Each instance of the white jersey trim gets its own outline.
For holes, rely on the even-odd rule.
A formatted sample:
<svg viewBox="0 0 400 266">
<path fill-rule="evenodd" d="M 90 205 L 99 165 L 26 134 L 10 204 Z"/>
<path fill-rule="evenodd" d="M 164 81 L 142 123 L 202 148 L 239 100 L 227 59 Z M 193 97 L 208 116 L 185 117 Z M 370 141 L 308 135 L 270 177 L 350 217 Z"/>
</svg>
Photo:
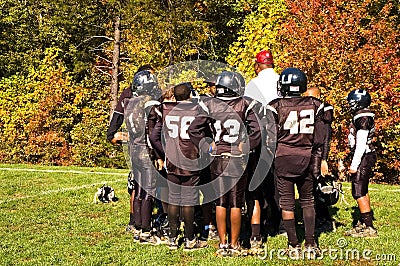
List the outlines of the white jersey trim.
<svg viewBox="0 0 400 266">
<path fill-rule="evenodd" d="M 356 115 L 355 115 L 353 119 L 354 121 L 361 117 L 373 117 L 376 115 L 372 113 L 361 113 Z"/>
</svg>

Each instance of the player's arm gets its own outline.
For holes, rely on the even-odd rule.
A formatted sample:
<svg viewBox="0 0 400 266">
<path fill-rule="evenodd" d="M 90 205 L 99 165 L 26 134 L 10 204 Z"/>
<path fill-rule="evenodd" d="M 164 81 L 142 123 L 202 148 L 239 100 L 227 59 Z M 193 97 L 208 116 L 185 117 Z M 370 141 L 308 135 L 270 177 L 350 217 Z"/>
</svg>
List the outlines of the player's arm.
<svg viewBox="0 0 400 266">
<path fill-rule="evenodd" d="M 122 143 L 122 141 L 126 141 L 128 140 L 127 133 L 123 132 L 118 132 L 119 129 L 123 123 L 124 119 L 124 115 L 120 113 L 116 112 L 114 112 L 108 129 L 107 132 L 107 139 L 114 145 L 118 145 Z"/>
<path fill-rule="evenodd" d="M 321 174 L 324 176 L 329 174 L 329 169 L 327 161 L 330 149 L 330 144 L 332 136 L 332 129 L 331 124 L 327 123 L 328 124 L 324 124 L 325 134 L 326 134 L 324 139 L 321 162 Z"/>
<path fill-rule="evenodd" d="M 253 110 L 250 110 L 246 118 L 246 122 L 248 131 L 248 141 L 249 149 L 252 150 L 256 148 L 260 143 L 261 139 L 261 134 L 259 120 Z M 242 153 L 243 151 L 243 147 L 241 151 Z"/>
<path fill-rule="evenodd" d="M 349 172 L 353 174 L 354 173 L 356 173 L 359 166 L 361 162 L 363 156 L 367 148 L 367 144 L 369 131 L 370 119 L 373 119 L 369 117 L 360 117 L 362 118 L 358 118 L 355 122 L 355 126 L 357 130 L 356 133 L 356 144 L 352 160 L 350 165 Z"/>
<path fill-rule="evenodd" d="M 276 149 L 277 139 L 277 134 L 279 126 L 279 122 L 278 115 L 277 111 L 274 106 L 268 104 L 264 106 L 264 111 L 263 109 L 264 114 L 263 118 L 263 122 L 262 127 L 263 125 L 263 130 L 265 130 L 265 138 L 263 139 L 264 143 L 261 143 L 270 150 L 273 151 Z"/>
<path fill-rule="evenodd" d="M 150 137 L 158 121 L 162 122 L 162 115 L 159 109 L 161 107 L 157 105 L 153 105 L 155 106 L 152 106 L 147 119 L 147 130 L 146 135 L 148 136 L 150 143 L 148 143 L 151 155 L 151 159 L 159 161 L 157 160 L 164 158 L 162 153 L 161 155 L 157 149 L 155 149 L 153 144 L 151 142 Z"/>
<path fill-rule="evenodd" d="M 150 142 L 152 146 L 156 151 L 158 153 L 159 157 L 158 159 L 166 157 L 165 156 L 165 154 L 162 143 L 162 125 L 163 127 L 162 121 L 159 120 L 155 125 L 149 137 Z"/>
<path fill-rule="evenodd" d="M 324 131 L 325 135 L 323 145 L 322 155 L 321 166 L 321 174 L 324 176 L 328 174 L 329 174 L 329 169 L 327 161 L 330 149 L 330 145 L 332 137 L 332 126 L 331 126 L 333 119 L 333 106 L 329 104 L 325 104 L 324 111 Z"/>
<path fill-rule="evenodd" d="M 107 131 L 107 139 L 114 145 L 120 145 L 123 141 L 127 141 L 128 139 L 128 134 L 123 132 L 117 132 L 120 128 L 124 121 L 124 109 L 123 105 L 124 99 L 129 98 L 133 95 L 132 94 L 130 88 L 127 88 L 122 92 L 118 99 L 117 104 L 111 118 L 110 124 Z"/>
<path fill-rule="evenodd" d="M 188 134 L 191 140 L 202 152 L 207 153 L 212 152 L 215 147 L 215 143 L 213 142 L 210 143 L 210 140 L 207 135 L 207 132 L 213 132 L 210 128 L 211 120 L 209 117 L 205 116 L 198 116 L 193 120 L 188 129 Z"/>
</svg>

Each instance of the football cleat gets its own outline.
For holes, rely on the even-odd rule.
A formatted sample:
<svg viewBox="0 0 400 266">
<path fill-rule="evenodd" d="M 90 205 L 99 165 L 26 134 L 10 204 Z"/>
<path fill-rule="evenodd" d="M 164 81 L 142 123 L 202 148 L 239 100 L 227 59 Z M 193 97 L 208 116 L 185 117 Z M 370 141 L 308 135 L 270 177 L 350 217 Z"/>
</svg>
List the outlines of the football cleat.
<svg viewBox="0 0 400 266">
<path fill-rule="evenodd" d="M 295 260 L 301 259 L 302 255 L 302 250 L 300 245 L 293 246 L 289 244 L 288 243 L 288 247 L 285 251 L 285 253 L 290 259 Z"/>
<path fill-rule="evenodd" d="M 161 241 L 157 236 L 153 235 L 149 232 L 144 232 L 140 234 L 139 241 L 140 245 L 141 244 L 158 245 L 161 244 Z"/>
<path fill-rule="evenodd" d="M 192 251 L 207 247 L 208 245 L 206 241 L 201 241 L 199 240 L 195 237 L 193 240 L 185 239 L 184 249 L 182 250 L 187 251 Z"/>
<path fill-rule="evenodd" d="M 263 242 L 261 237 L 255 237 L 250 240 L 250 249 L 248 251 L 249 254 L 252 255 L 257 255 L 263 252 Z"/>
<path fill-rule="evenodd" d="M 168 243 L 167 244 L 169 249 L 172 250 L 176 250 L 178 249 L 177 238 L 171 238 L 171 237 L 168 239 Z"/>
<path fill-rule="evenodd" d="M 357 238 L 375 238 L 378 236 L 377 231 L 375 228 L 366 226 L 365 224 L 358 223 L 355 227 L 345 232 L 345 236 L 349 236 Z"/>
</svg>

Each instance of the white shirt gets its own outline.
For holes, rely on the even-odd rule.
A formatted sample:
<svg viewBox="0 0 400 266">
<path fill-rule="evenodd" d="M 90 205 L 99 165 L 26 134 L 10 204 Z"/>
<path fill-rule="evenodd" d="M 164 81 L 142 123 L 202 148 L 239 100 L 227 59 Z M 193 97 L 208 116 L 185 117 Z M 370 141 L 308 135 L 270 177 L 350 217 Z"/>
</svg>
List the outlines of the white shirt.
<svg viewBox="0 0 400 266">
<path fill-rule="evenodd" d="M 260 102 L 264 105 L 268 104 L 271 101 L 277 98 L 280 98 L 277 93 L 277 82 L 279 79 L 279 74 L 276 73 L 273 68 L 268 68 L 259 72 L 257 77 L 253 78 L 248 84 L 245 90 L 244 95 L 256 100 Z"/>
</svg>

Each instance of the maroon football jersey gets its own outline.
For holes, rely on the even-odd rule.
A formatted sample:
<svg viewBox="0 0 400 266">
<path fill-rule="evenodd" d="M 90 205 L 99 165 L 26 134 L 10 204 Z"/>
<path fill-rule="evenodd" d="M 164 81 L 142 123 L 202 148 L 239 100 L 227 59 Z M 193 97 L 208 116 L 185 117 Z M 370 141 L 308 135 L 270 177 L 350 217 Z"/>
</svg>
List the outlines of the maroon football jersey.
<svg viewBox="0 0 400 266">
<path fill-rule="evenodd" d="M 356 135 L 358 130 L 366 130 L 368 131 L 366 153 L 371 152 L 376 150 L 373 144 L 373 140 L 375 133 L 375 125 L 374 120 L 375 114 L 371 110 L 367 109 L 361 109 L 356 112 L 353 117 L 350 126 L 349 134 L 348 138 L 351 151 L 354 152 L 357 144 L 357 140 Z"/>
<path fill-rule="evenodd" d="M 198 103 L 190 101 L 181 101 L 179 102 L 164 102 L 162 105 L 162 116 L 163 126 L 162 132 L 165 143 L 164 145 L 164 149 L 166 161 L 166 166 L 168 173 L 172 173 L 176 175 L 185 176 L 190 176 L 200 174 L 199 157 L 199 152 L 198 148 L 191 140 L 188 133 L 188 129 L 193 120 L 200 115 L 204 115 L 205 111 Z"/>
<path fill-rule="evenodd" d="M 207 125 L 211 125 L 214 134 L 213 139 L 217 147 L 216 154 L 227 153 L 237 154 L 241 153 L 238 148 L 240 143 L 248 143 L 248 149 L 254 149 L 260 142 L 260 129 L 258 120 L 252 109 L 252 107 L 248 101 L 241 97 L 219 97 L 204 99 L 203 102 L 208 107 L 209 114 L 205 116 L 199 116 L 192 124 L 189 131 L 193 141 L 197 144 L 205 137 L 205 133 L 204 129 Z"/>
</svg>

